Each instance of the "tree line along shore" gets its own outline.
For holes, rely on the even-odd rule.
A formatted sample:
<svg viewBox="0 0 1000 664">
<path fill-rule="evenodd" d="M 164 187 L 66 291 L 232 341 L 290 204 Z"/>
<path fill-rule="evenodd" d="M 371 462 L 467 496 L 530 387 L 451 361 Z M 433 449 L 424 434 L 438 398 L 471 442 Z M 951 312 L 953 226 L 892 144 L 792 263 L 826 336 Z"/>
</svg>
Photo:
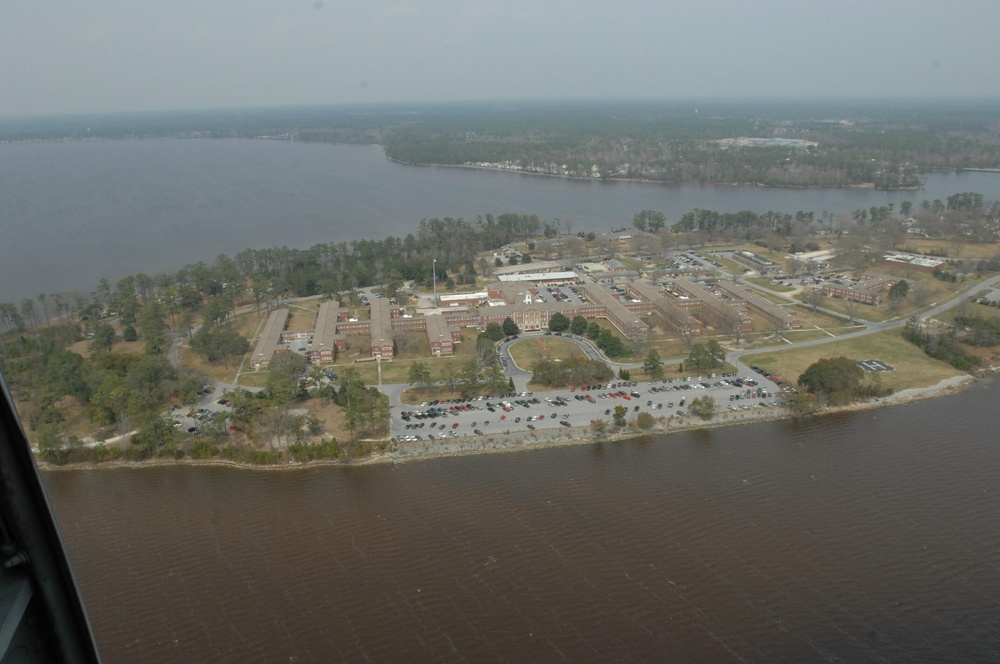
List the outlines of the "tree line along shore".
<svg viewBox="0 0 1000 664">
<path fill-rule="evenodd" d="M 267 464 L 325 459 L 348 461 L 389 453 L 388 400 L 375 386 L 372 364 L 339 363 L 335 382 L 322 367 L 280 366 L 249 375 L 245 370 L 247 349 L 268 312 L 297 298 L 338 299 L 342 307 L 365 314 L 360 298 L 366 289 L 411 307 L 436 284 L 442 293 L 478 290 L 498 264 L 551 260 L 570 263 L 618 261 L 629 273 L 610 280 L 658 278 L 679 265 L 675 258 L 699 246 L 702 256 L 718 258 L 718 279 L 752 279 L 762 294 L 801 313 L 810 328 L 779 335 L 775 329 L 741 335 L 720 328 L 708 331 L 729 350 L 753 351 L 781 337 L 790 343 L 816 335 L 838 336 L 858 327 L 857 320 L 914 319 L 884 347 L 881 334 L 870 348 L 906 369 L 913 354 L 926 358 L 894 376 L 853 380 L 857 373 L 844 364 L 831 368 L 829 382 L 798 382 L 815 360 L 838 351 L 804 351 L 764 353 L 758 363 L 801 390 L 787 400 L 790 413 L 801 414 L 914 385 L 926 386 L 992 361 L 998 337 L 997 308 L 973 284 L 1000 269 L 996 246 L 998 207 L 973 193 L 901 208 L 872 209 L 834 218 L 799 215 L 694 212 L 670 224 L 656 211 L 637 212 L 628 233 L 579 233 L 533 215 L 485 215 L 475 220 L 426 219 L 407 237 L 315 246 L 306 250 L 275 249 L 248 250 L 166 274 L 129 276 L 112 284 L 103 279 L 89 298 L 47 293 L 0 309 L 0 364 L 32 442 L 49 462 L 181 459 Z M 859 308 L 831 295 L 817 299 L 801 282 L 877 265 L 886 248 L 943 255 L 942 267 L 929 274 L 901 268 L 897 281 L 908 285 L 878 306 Z M 699 344 L 672 333 L 667 325 L 655 324 L 652 340 L 635 344 L 606 329 L 623 349 L 619 362 L 632 362 L 632 379 L 650 380 L 661 370 L 660 359 L 677 358 L 692 370 L 712 370 L 698 365 Z M 415 384 L 408 370 L 422 362 L 445 374 L 466 375 L 468 382 L 451 393 L 487 385 L 489 362 L 472 371 L 480 334 L 471 334 L 454 358 L 430 358 L 417 341 L 402 349 L 392 381 Z M 205 387 L 214 380 L 232 384 L 240 371 L 240 385 L 254 388 L 211 397 L 228 401 L 224 412 L 201 419 L 196 433 L 174 428 L 168 408 L 205 399 Z M 783 281 L 746 274 L 745 268 L 722 257 L 726 252 L 753 250 L 780 266 Z M 922 322 L 918 316 L 928 303 L 965 289 L 969 297 L 953 312 Z M 821 268 L 804 264 L 795 254 L 814 247 L 831 252 L 830 264 Z M 292 309 L 303 326 L 316 314 L 309 303 Z M 88 443 L 124 434 L 128 442 L 120 446 Z M 183 338 L 181 360 L 169 356 L 176 336 Z M 572 436 L 600 439 L 600 431 L 583 428 Z M 618 430 L 639 433 L 645 429 L 627 421 Z M 649 431 L 677 424 L 654 419 Z"/>
<path fill-rule="evenodd" d="M 487 104 L 405 105 L 173 113 L 151 118 L 140 114 L 0 122 L 0 142 L 79 139 L 190 138 L 236 138 L 381 145 L 388 157 L 401 163 L 492 168 L 533 174 L 584 179 L 786 187 L 872 187 L 884 189 L 909 189 L 920 186 L 919 174 L 935 170 L 1000 169 L 1000 135 L 995 128 L 996 102 L 949 100 L 947 105 L 932 102 L 800 101 L 699 100 L 626 102 L 593 100 L 584 102 L 507 103 L 500 109 Z"/>
</svg>

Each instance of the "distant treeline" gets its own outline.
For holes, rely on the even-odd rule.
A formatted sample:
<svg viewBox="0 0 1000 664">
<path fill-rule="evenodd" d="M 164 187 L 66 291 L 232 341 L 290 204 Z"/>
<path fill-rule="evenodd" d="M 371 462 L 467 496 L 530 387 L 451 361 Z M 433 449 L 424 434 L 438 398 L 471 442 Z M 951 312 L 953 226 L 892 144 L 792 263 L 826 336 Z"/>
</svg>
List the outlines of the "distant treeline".
<svg viewBox="0 0 1000 664">
<path fill-rule="evenodd" d="M 779 186 L 872 186 L 888 189 L 919 186 L 918 174 L 931 169 L 1000 168 L 1000 134 L 995 123 L 1000 111 L 996 102 L 787 102 L 606 102 L 402 105 L 134 114 L 8 120 L 0 123 L 0 140 L 48 140 L 60 138 L 229 137 L 266 137 L 292 140 L 384 145 L 387 156 L 408 164 L 492 164 L 523 171 L 574 177 Z M 736 146 L 717 142 L 739 137 L 800 139 L 818 144 L 810 147 Z"/>
<path fill-rule="evenodd" d="M 1000 137 L 994 121 L 998 108 L 972 104 L 951 109 L 935 106 L 852 105 L 696 104 L 624 104 L 593 107 L 539 107 L 431 115 L 385 132 L 386 154 L 400 161 L 419 164 L 491 164 L 522 171 L 602 179 L 640 179 L 665 182 L 733 183 L 772 186 L 839 186 L 866 185 L 889 189 L 919 186 L 918 173 L 929 169 L 1000 166 Z M 813 147 L 731 146 L 717 141 L 736 137 L 791 138 L 818 143 Z"/>
</svg>

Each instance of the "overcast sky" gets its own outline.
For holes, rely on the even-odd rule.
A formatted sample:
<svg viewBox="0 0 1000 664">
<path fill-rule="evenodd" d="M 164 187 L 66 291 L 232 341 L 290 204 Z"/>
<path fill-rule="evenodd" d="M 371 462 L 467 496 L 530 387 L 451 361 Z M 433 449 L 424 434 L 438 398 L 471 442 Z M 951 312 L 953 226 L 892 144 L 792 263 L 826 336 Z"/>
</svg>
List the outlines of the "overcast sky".
<svg viewBox="0 0 1000 664">
<path fill-rule="evenodd" d="M 453 0 L 162 0 L 3 0 L 0 10 L 0 116 L 114 111 L 219 108 L 399 101 L 513 99 L 843 96 L 1000 97 L 1000 0 L 572 0 L 501 0 L 478 3 Z"/>
</svg>

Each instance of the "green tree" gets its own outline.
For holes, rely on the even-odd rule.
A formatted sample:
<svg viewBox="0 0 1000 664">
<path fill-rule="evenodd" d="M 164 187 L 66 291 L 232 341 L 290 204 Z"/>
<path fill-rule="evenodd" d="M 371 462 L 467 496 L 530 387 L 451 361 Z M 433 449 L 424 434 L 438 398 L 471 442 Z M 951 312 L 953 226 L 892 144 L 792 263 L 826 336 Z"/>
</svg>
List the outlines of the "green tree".
<svg viewBox="0 0 1000 664">
<path fill-rule="evenodd" d="M 480 383 L 480 367 L 474 358 L 470 358 L 462 363 L 460 373 L 460 392 L 464 398 L 468 398 L 474 395 L 478 391 Z"/>
<path fill-rule="evenodd" d="M 134 326 L 130 324 L 125 324 L 123 327 L 122 336 L 124 341 L 129 342 L 135 342 L 138 338 L 138 334 Z"/>
<path fill-rule="evenodd" d="M 114 329 L 110 324 L 103 322 L 98 322 L 94 327 L 93 332 L 93 336 L 89 342 L 88 347 L 91 353 L 96 353 L 104 351 L 110 353 L 115 339 L 115 333 Z"/>
<path fill-rule="evenodd" d="M 658 352 L 655 348 L 651 348 L 648 352 L 644 360 L 643 365 L 644 370 L 648 373 L 653 380 L 658 380 L 662 378 L 663 374 L 663 366 Z"/>
<path fill-rule="evenodd" d="M 623 406 L 619 405 L 614 407 L 613 414 L 613 420 L 615 425 L 619 427 L 625 426 L 625 420 L 628 410 Z"/>
<path fill-rule="evenodd" d="M 620 380 L 631 380 L 630 370 L 624 368 L 620 368 L 617 375 Z"/>
<path fill-rule="evenodd" d="M 161 304 L 154 299 L 149 301 L 141 310 L 138 317 L 138 328 L 140 333 L 145 340 L 147 354 L 159 354 L 166 340 L 166 335 L 165 313 Z"/>
<path fill-rule="evenodd" d="M 607 437 L 608 433 L 607 424 L 604 420 L 596 419 L 590 421 L 590 428 L 592 436 L 597 440 L 602 440 Z"/>
<path fill-rule="evenodd" d="M 893 310 L 897 309 L 906 298 L 910 290 L 909 285 L 906 280 L 901 280 L 889 288 L 888 294 L 890 306 Z"/>
<path fill-rule="evenodd" d="M 566 330 L 570 327 L 571 321 L 564 315 L 560 312 L 556 312 L 549 318 L 549 329 L 555 332 L 562 332 Z"/>
<path fill-rule="evenodd" d="M 655 418 L 649 413 L 645 412 L 641 412 L 637 417 L 636 423 L 639 428 L 645 430 L 651 429 L 655 424 Z"/>
<path fill-rule="evenodd" d="M 484 332 L 480 335 L 488 338 L 495 342 L 499 341 L 505 337 L 504 328 L 498 323 L 494 322 L 490 322 L 487 326 Z"/>
<path fill-rule="evenodd" d="M 578 315 L 573 318 L 570 328 L 570 332 L 578 336 L 582 336 L 586 334 L 588 326 L 587 319 L 580 315 Z"/>
<path fill-rule="evenodd" d="M 610 358 L 620 357 L 626 353 L 626 349 L 621 340 L 617 337 L 608 329 L 602 329 L 596 341 L 596 345 Z"/>
<path fill-rule="evenodd" d="M 295 352 L 283 352 L 275 355 L 269 363 L 269 375 L 266 382 L 267 394 L 275 404 L 285 405 L 302 398 L 304 391 L 298 378 L 305 372 L 306 366 L 305 358 Z"/>
<path fill-rule="evenodd" d="M 784 405 L 792 416 L 799 417 L 811 414 L 816 411 L 817 406 L 816 401 L 816 395 L 805 392 L 798 392 L 786 396 L 784 400 Z"/>
<path fill-rule="evenodd" d="M 430 382 L 430 370 L 427 364 L 423 362 L 413 362 L 410 366 L 408 373 L 409 385 L 417 384 L 420 388 L 425 390 Z"/>
<path fill-rule="evenodd" d="M 520 329 L 511 317 L 506 317 L 502 324 L 502 330 L 506 336 L 511 336 L 516 335 L 520 333 Z"/>
<path fill-rule="evenodd" d="M 38 427 L 36 435 L 39 452 L 43 459 L 50 463 L 60 465 L 65 463 L 68 457 L 68 451 L 61 437 L 57 425 L 53 423 L 44 423 Z"/>
<path fill-rule="evenodd" d="M 483 378 L 485 382 L 487 390 L 492 393 L 499 392 L 506 384 L 506 376 L 503 370 L 497 362 L 492 362 L 486 366 L 482 373 Z"/>
<path fill-rule="evenodd" d="M 699 343 L 693 344 L 687 360 L 688 365 L 693 369 L 698 370 L 710 369 L 719 367 L 725 358 L 725 351 L 716 340 L 711 340 L 705 344 Z"/>
<path fill-rule="evenodd" d="M 712 419 L 716 415 L 717 406 L 714 397 L 708 396 L 704 396 L 693 399 L 690 403 L 688 409 L 690 413 L 707 421 Z"/>
<path fill-rule="evenodd" d="M 233 424 L 252 437 L 256 420 L 262 408 L 262 400 L 258 398 L 252 393 L 243 389 L 237 389 L 227 394 L 227 397 L 230 401 L 230 419 Z"/>
<path fill-rule="evenodd" d="M 636 214 L 633 219 L 633 226 L 638 230 L 642 231 L 657 232 L 663 229 L 666 223 L 666 219 L 664 214 L 660 212 L 649 210 L 645 210 Z"/>
<path fill-rule="evenodd" d="M 206 326 L 202 326 L 191 338 L 191 346 L 194 351 L 204 356 L 207 361 L 212 363 L 222 360 L 227 367 L 230 358 L 239 356 L 249 351 L 249 344 L 245 337 L 234 331 L 229 329 Z"/>
<path fill-rule="evenodd" d="M 589 339 L 596 341 L 600 337 L 602 330 L 601 326 L 595 321 L 591 321 L 588 325 L 586 335 Z"/>
<path fill-rule="evenodd" d="M 808 367 L 798 380 L 799 385 L 805 387 L 809 393 L 819 396 L 824 396 L 830 404 L 844 404 L 853 401 L 856 397 L 863 378 L 863 371 L 856 362 L 846 357 L 840 356 L 832 358 L 823 358 Z"/>
</svg>

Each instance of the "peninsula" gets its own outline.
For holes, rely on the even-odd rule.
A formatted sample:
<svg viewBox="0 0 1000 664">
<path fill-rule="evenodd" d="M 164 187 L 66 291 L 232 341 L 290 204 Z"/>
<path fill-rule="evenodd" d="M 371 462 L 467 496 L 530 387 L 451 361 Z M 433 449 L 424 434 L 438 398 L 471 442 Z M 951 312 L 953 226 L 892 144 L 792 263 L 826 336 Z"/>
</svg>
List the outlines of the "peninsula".
<svg viewBox="0 0 1000 664">
<path fill-rule="evenodd" d="M 950 391 L 996 361 L 1000 267 L 997 207 L 972 192 L 902 210 L 878 209 L 836 220 L 800 215 L 717 214 L 699 209 L 669 225 L 657 211 L 638 211 L 632 229 L 575 234 L 531 215 L 486 215 L 474 223 L 451 219 L 426 220 L 407 238 L 310 248 L 252 250 L 156 277 L 141 274 L 98 286 L 91 299 L 70 304 L 58 294 L 4 307 L 7 329 L 1 363 L 38 454 L 50 464 L 164 460 L 269 465 L 321 461 L 352 463 L 583 442 L 893 403 Z M 970 228 L 985 240 L 969 240 Z"/>
</svg>

